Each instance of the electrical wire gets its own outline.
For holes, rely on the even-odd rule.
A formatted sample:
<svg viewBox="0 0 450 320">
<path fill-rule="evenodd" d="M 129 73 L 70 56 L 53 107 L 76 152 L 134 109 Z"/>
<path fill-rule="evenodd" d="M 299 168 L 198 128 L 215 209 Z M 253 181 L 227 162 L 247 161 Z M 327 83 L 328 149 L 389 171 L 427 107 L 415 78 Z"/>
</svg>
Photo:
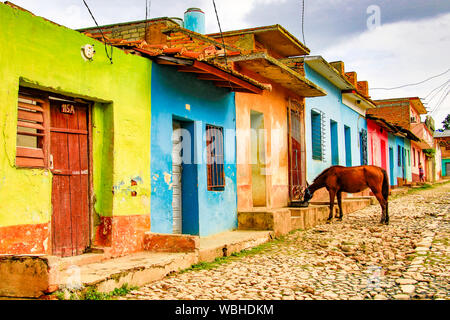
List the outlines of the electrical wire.
<svg viewBox="0 0 450 320">
<path fill-rule="evenodd" d="M 439 101 L 436 106 L 431 113 L 433 114 L 434 113 L 438 110 L 439 110 L 440 107 L 446 99 L 450 92 L 448 89 L 447 91 L 443 93 Z M 444 95 L 445 93 L 445 97 Z"/>
<path fill-rule="evenodd" d="M 216 16 L 216 17 L 218 23 L 219 29 L 221 36 L 222 43 L 224 51 L 224 55 L 225 59 L 226 68 L 228 68 L 227 54 L 226 51 L 224 38 L 220 22 L 216 6 L 215 1 L 216 0 L 212 0 Z"/>
<path fill-rule="evenodd" d="M 302 0 L 302 26 L 301 24 L 302 30 L 303 44 L 306 45 L 304 31 L 304 24 L 305 8 L 305 0 Z"/>
<path fill-rule="evenodd" d="M 450 70 L 450 69 L 447 69 L 446 71 L 442 73 L 431 77 L 422 81 L 416 83 L 408 84 L 396 87 L 390 88 L 371 88 L 371 90 L 391 90 L 403 88 L 405 87 L 418 85 L 426 82 L 432 79 L 436 78 L 445 74 L 449 72 Z"/>
<path fill-rule="evenodd" d="M 111 56 L 108 52 L 107 47 L 107 41 L 104 35 L 102 30 L 99 26 L 97 22 L 88 5 L 85 0 L 83 0 L 83 2 L 92 18 L 101 34 L 103 39 L 106 54 L 112 65 L 113 63 L 113 46 L 109 46 L 111 47 Z"/>
<path fill-rule="evenodd" d="M 225 63 L 225 67 L 228 71 L 228 61 L 227 54 L 225 46 L 225 42 L 221 26 L 217 10 L 215 2 L 215 0 L 212 0 L 216 16 L 217 21 L 218 23 L 219 29 L 221 36 L 222 43 L 224 52 Z M 230 89 L 233 89 L 233 87 L 230 81 L 227 76 L 227 79 L 230 87 Z"/>
<path fill-rule="evenodd" d="M 143 40 L 147 41 L 148 29 L 148 18 L 150 14 L 151 4 L 152 4 L 151 0 L 145 0 L 146 4 L 145 21 L 146 21 L 145 26 L 145 39 Z"/>
<path fill-rule="evenodd" d="M 444 86 L 450 82 L 450 80 L 446 80 L 444 83 L 435 88 L 426 95 L 423 99 L 423 100 L 427 100 L 427 99 L 434 91 L 439 89 Z"/>
<path fill-rule="evenodd" d="M 427 100 L 427 103 L 430 104 L 434 99 L 436 97 L 443 91 L 445 92 L 448 89 L 449 85 L 444 85 L 446 86 L 443 86 L 437 91 L 433 94 L 431 98 Z"/>
</svg>

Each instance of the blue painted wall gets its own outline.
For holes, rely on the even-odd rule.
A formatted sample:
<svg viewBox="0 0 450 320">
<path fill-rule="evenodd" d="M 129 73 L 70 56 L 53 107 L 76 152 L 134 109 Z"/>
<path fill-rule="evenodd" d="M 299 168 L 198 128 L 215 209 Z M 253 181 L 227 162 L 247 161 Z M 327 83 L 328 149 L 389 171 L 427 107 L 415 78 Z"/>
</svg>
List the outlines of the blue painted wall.
<svg viewBox="0 0 450 320">
<path fill-rule="evenodd" d="M 342 98 L 341 91 L 325 78 L 305 64 L 305 70 L 306 78 L 326 90 L 327 96 L 322 97 L 308 98 L 306 100 L 305 114 L 307 171 L 307 179 L 309 183 L 321 172 L 333 164 L 332 157 L 332 145 L 338 157 L 335 157 L 339 165 L 346 166 L 346 161 L 344 125 L 350 127 L 351 147 L 351 166 L 357 166 L 361 164 L 360 156 L 359 133 L 362 129 L 367 129 L 367 124 L 365 118 L 358 114 L 358 113 L 342 103 Z M 312 157 L 312 150 L 311 113 L 312 109 L 321 111 L 325 117 L 325 128 L 323 133 L 325 138 L 325 154 L 323 160 L 314 160 Z M 330 120 L 336 122 L 337 137 L 332 138 L 338 143 L 331 143 L 331 127 Z"/>
<path fill-rule="evenodd" d="M 392 148 L 393 152 L 393 168 L 390 168 L 390 183 L 392 185 L 397 185 L 397 178 L 401 178 L 405 177 L 407 181 L 412 181 L 411 164 L 411 147 L 410 140 L 402 137 L 395 136 L 389 133 L 388 136 L 388 142 L 389 148 Z M 401 149 L 400 155 L 401 157 L 399 166 L 399 154 L 398 150 L 399 146 Z M 404 164 L 404 175 L 403 171 L 402 164 Z M 392 172 L 394 176 L 391 176 Z M 407 156 L 409 152 L 409 157 Z"/>
<path fill-rule="evenodd" d="M 236 154 L 235 133 L 235 105 L 234 94 L 225 89 L 214 86 L 211 82 L 198 80 L 195 75 L 177 72 L 176 68 L 154 64 L 152 71 L 151 167 L 152 186 L 151 201 L 151 232 L 171 234 L 173 222 L 171 178 L 172 172 L 172 120 L 183 121 L 183 126 L 193 134 L 192 140 L 194 144 L 192 149 L 193 157 L 196 161 L 193 165 L 186 165 L 183 171 L 183 233 L 195 234 L 205 236 L 232 229 L 237 228 Z M 207 184 L 206 147 L 205 128 L 207 124 L 223 127 L 224 133 L 225 173 L 226 185 L 223 191 L 207 191 Z"/>
</svg>

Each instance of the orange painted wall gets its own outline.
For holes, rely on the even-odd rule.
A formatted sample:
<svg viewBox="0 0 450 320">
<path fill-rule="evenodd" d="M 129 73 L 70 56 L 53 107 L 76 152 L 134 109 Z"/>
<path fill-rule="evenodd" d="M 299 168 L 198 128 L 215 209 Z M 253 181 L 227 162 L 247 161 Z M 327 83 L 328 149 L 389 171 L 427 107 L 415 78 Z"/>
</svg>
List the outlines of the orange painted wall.
<svg viewBox="0 0 450 320">
<path fill-rule="evenodd" d="M 250 134 L 251 120 L 251 110 L 264 114 L 264 127 L 268 133 L 265 138 L 266 160 L 266 208 L 277 208 L 287 206 L 289 199 L 288 154 L 288 127 L 287 110 L 289 102 L 289 97 L 302 101 L 301 98 L 296 96 L 277 84 L 271 83 L 273 88 L 271 92 L 265 91 L 259 95 L 243 93 L 236 93 L 235 97 L 236 101 L 237 155 L 237 180 L 238 202 L 238 211 L 251 210 L 253 206 L 252 195 L 251 132 Z M 268 83 L 267 79 L 263 82 Z"/>
</svg>

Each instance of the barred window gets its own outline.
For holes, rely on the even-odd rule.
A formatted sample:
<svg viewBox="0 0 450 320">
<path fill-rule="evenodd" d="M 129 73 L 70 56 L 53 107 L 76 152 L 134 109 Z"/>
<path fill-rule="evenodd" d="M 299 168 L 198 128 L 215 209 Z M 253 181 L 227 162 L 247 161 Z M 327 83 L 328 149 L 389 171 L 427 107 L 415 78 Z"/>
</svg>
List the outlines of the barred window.
<svg viewBox="0 0 450 320">
<path fill-rule="evenodd" d="M 48 124 L 45 115 L 44 108 L 46 104 L 44 100 L 19 94 L 18 105 L 17 131 L 16 150 L 16 155 L 15 164 L 19 167 L 42 168 L 46 166 L 46 146 L 48 138 L 45 129 Z"/>
<path fill-rule="evenodd" d="M 223 128 L 215 126 L 210 125 L 206 125 L 207 168 L 207 186 L 209 191 L 223 191 L 225 186 L 224 165 L 224 145 Z"/>
<path fill-rule="evenodd" d="M 361 154 L 360 155 L 361 161 L 361 165 L 367 165 L 368 163 L 367 143 L 367 131 L 364 129 L 363 128 L 360 132 L 360 150 Z"/>
</svg>

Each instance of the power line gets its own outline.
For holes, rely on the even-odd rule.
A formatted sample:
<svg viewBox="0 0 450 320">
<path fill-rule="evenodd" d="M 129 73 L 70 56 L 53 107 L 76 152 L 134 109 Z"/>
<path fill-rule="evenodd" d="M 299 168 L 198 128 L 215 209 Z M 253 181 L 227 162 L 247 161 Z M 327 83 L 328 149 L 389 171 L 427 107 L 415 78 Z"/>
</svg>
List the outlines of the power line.
<svg viewBox="0 0 450 320">
<path fill-rule="evenodd" d="M 438 91 L 437 90 L 429 100 L 428 98 L 428 103 L 431 103 L 434 99 L 436 97 L 443 91 L 444 92 L 447 90 L 448 86 L 449 85 L 444 85 L 446 86 L 442 86 Z"/>
<path fill-rule="evenodd" d="M 103 39 L 106 54 L 112 65 L 113 63 L 113 58 L 112 60 L 113 52 L 113 46 L 111 46 L 111 57 L 109 54 L 107 48 L 107 42 L 102 30 L 99 26 L 97 22 L 88 5 L 85 0 L 83 0 L 83 2 L 91 16 L 101 34 Z"/>
<path fill-rule="evenodd" d="M 432 79 L 436 78 L 445 74 L 449 72 L 450 70 L 450 69 L 447 69 L 446 71 L 442 73 L 431 77 L 422 81 L 416 83 L 408 84 L 396 87 L 390 88 L 371 88 L 371 90 L 391 90 L 403 88 L 405 87 L 418 85 L 426 82 Z"/>
<path fill-rule="evenodd" d="M 225 43 L 223 34 L 219 18 L 215 2 L 215 0 L 212 0 L 216 16 L 217 21 L 218 23 L 219 29 L 221 36 L 224 52 L 225 62 L 227 70 L 228 68 L 227 54 L 226 52 Z"/>
<path fill-rule="evenodd" d="M 148 18 L 150 14 L 150 10 L 152 2 L 150 1 L 152 0 L 145 0 L 146 4 L 145 21 L 146 21 L 145 26 L 145 39 L 143 40 L 147 41 L 148 29 Z"/>
<path fill-rule="evenodd" d="M 305 0 L 302 0 L 302 26 L 301 24 L 302 30 L 303 44 L 306 45 L 304 31 L 304 24 L 305 8 Z"/>
<path fill-rule="evenodd" d="M 426 100 L 435 90 L 439 89 L 444 86 L 450 82 L 450 80 L 446 80 L 444 83 L 435 88 L 426 95 L 423 99 L 424 100 Z"/>
<path fill-rule="evenodd" d="M 434 113 L 439 109 L 442 104 L 446 99 L 450 92 L 448 89 L 446 92 L 444 92 L 442 96 L 441 97 L 441 98 L 436 106 L 431 113 L 433 114 Z M 444 95 L 445 93 L 445 97 Z"/>
</svg>

